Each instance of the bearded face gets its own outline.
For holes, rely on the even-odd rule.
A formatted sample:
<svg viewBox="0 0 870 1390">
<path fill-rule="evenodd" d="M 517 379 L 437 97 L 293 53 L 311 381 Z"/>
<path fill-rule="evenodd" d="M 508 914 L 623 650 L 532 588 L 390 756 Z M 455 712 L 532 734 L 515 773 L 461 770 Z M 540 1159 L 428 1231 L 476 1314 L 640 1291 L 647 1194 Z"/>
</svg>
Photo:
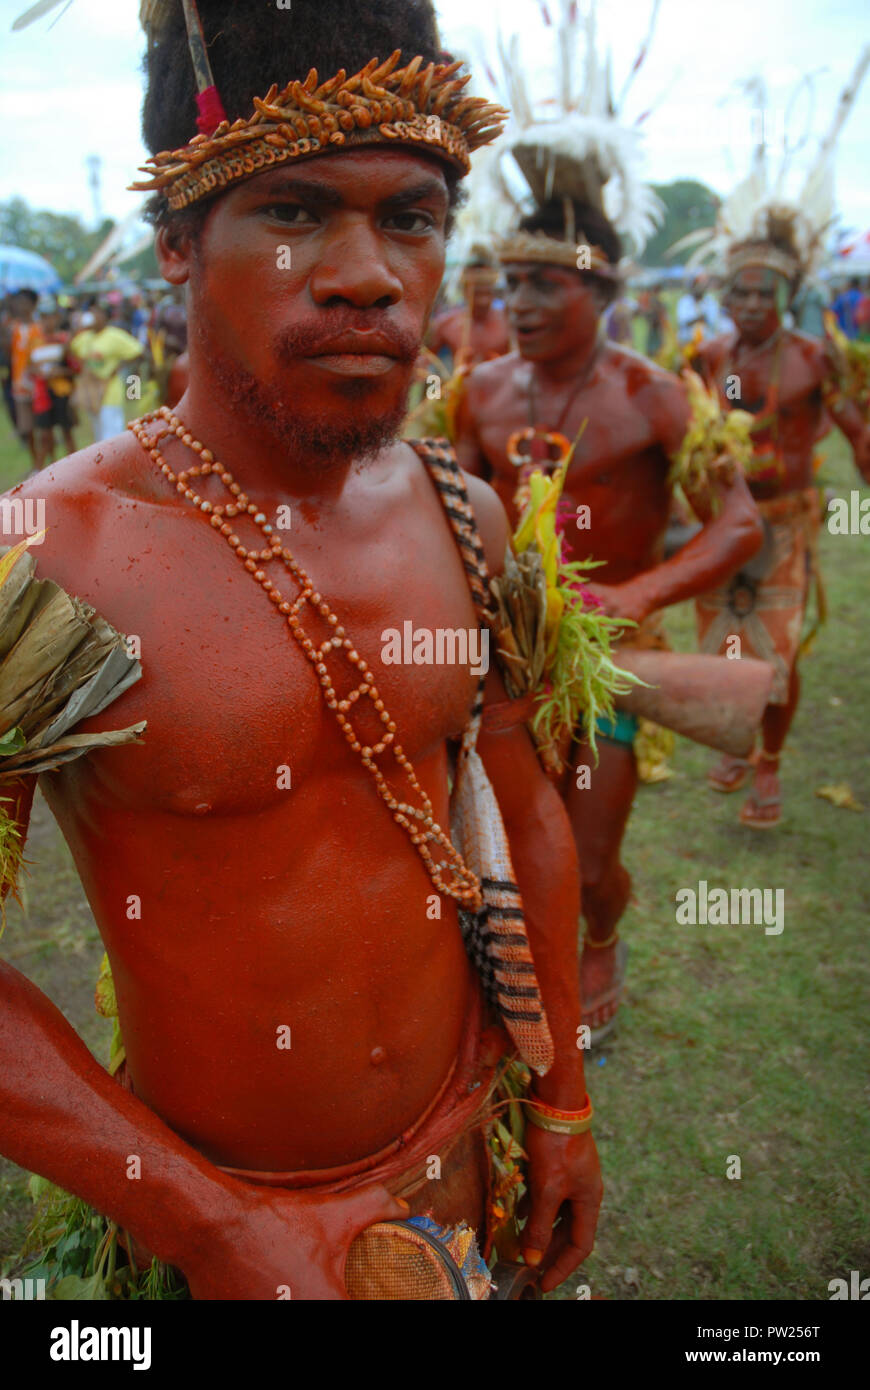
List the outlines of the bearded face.
<svg viewBox="0 0 870 1390">
<path fill-rule="evenodd" d="M 291 169 L 287 165 L 242 182 L 217 199 L 189 253 L 191 371 L 209 374 L 233 412 L 269 430 L 298 460 L 316 467 L 373 453 L 395 439 L 404 418 L 413 369 L 443 273 L 445 234 L 449 205 L 447 184 L 437 159 L 380 147 L 306 161 Z"/>
</svg>

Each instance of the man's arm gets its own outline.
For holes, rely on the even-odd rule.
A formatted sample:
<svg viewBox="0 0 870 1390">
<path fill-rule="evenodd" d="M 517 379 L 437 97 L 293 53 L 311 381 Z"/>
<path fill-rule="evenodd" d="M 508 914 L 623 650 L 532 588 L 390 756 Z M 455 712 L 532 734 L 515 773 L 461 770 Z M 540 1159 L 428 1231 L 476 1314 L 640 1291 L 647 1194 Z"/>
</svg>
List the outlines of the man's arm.
<svg viewBox="0 0 870 1390">
<path fill-rule="evenodd" d="M 822 392 L 826 408 L 832 419 L 846 437 L 853 451 L 856 467 L 866 483 L 870 484 L 870 421 L 866 412 L 861 410 L 855 401 L 844 395 L 839 385 L 837 369 L 830 344 L 825 342 L 824 349 Z"/>
<path fill-rule="evenodd" d="M 523 725 L 498 734 L 482 732 L 477 745 L 502 813 L 523 902 L 529 942 L 554 1045 L 555 1061 L 546 1076 L 533 1078 L 532 1093 L 545 1103 L 566 1110 L 582 1110 L 586 1096 L 582 1048 L 578 951 L 580 880 L 573 834 L 562 800 L 540 767 L 530 736 Z M 550 1291 L 571 1274 L 592 1250 L 602 1189 L 597 1155 L 591 1133 L 568 1137 L 547 1132 L 528 1124 L 526 1130 L 530 1214 L 523 1234 L 525 1259 L 533 1265 L 544 1264 L 543 1290 Z M 503 509 L 492 491 L 471 479 L 469 490 L 491 574 L 500 574 L 510 529 Z M 500 703 L 508 698 L 494 666 L 487 677 L 486 703 Z M 552 1228 L 561 1211 L 563 1219 L 556 1233 Z"/>
<path fill-rule="evenodd" d="M 445 310 L 438 314 L 432 321 L 427 337 L 426 346 L 437 356 L 445 346 L 452 350 L 452 343 L 449 339 L 446 332 L 451 320 L 451 310 Z"/>
<path fill-rule="evenodd" d="M 651 613 L 718 586 L 759 550 L 763 542 L 763 529 L 757 508 L 740 470 L 735 467 L 730 479 L 715 476 L 704 486 L 685 489 L 688 500 L 704 528 L 671 558 L 618 586 L 592 583 L 587 586 L 602 600 L 607 612 L 639 622 Z M 676 378 L 672 382 L 659 379 L 649 388 L 650 413 L 665 455 L 670 458 L 678 451 L 688 425 L 689 409 L 683 387 Z"/>
</svg>

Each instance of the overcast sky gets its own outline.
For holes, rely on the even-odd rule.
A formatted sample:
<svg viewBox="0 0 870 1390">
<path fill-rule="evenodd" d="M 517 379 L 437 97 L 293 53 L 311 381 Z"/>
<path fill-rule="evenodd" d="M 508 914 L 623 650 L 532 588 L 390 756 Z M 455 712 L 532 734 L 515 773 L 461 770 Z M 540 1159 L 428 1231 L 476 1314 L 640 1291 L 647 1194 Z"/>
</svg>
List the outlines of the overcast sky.
<svg viewBox="0 0 870 1390">
<path fill-rule="evenodd" d="M 654 107 L 644 126 L 647 177 L 656 183 L 694 176 L 725 194 L 746 171 L 750 145 L 748 102 L 737 96 L 737 83 L 759 73 L 767 83 L 773 108 L 782 111 L 790 92 L 803 73 L 816 73 L 813 130 L 817 137 L 828 125 L 840 90 L 870 34 L 870 6 L 866 0 L 664 0 L 650 55 L 634 84 L 625 109 L 630 119 Z M 29 0 L 0 0 L 0 119 L 4 133 L 0 155 L 0 200 L 19 194 L 35 207 L 77 213 L 92 222 L 94 207 L 85 160 L 88 155 L 101 155 L 101 203 L 104 214 L 120 219 L 135 207 L 137 195 L 124 191 L 145 155 L 139 132 L 142 81 L 139 64 L 144 38 L 138 26 L 138 0 L 76 0 L 51 28 L 51 16 L 16 34 L 9 30 Z M 499 20 L 505 33 L 522 32 L 524 54 L 533 65 L 545 61 L 551 49 L 536 0 L 438 0 L 443 40 L 448 47 L 470 50 L 473 30 L 482 35 L 491 52 Z M 860 231 L 870 226 L 870 81 L 868 77 L 840 141 L 836 190 L 844 224 Z M 601 38 L 612 51 L 615 88 L 620 89 L 648 24 L 652 0 L 613 0 L 599 6 Z M 477 89 L 486 90 L 485 78 L 476 80 Z"/>
</svg>

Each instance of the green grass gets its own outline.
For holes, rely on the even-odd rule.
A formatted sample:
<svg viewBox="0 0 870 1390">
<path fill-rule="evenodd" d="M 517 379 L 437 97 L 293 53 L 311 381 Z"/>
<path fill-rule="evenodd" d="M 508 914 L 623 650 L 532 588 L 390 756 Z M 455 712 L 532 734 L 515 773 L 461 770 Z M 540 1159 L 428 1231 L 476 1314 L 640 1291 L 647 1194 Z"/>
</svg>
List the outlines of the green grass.
<svg viewBox="0 0 870 1390">
<path fill-rule="evenodd" d="M 714 754 L 680 739 L 671 782 L 640 788 L 626 840 L 625 861 L 634 879 L 634 898 L 623 923 L 631 950 L 627 1000 L 616 1035 L 589 1061 L 588 1084 L 600 1118 L 596 1129 L 606 1190 L 597 1246 L 584 1271 L 593 1292 L 612 1298 L 828 1298 L 828 1280 L 853 1268 L 870 1272 L 868 1225 L 867 924 L 870 896 L 868 815 L 837 808 L 813 794 L 821 784 L 847 782 L 860 803 L 870 809 L 867 714 L 870 685 L 870 636 L 865 619 L 870 550 L 868 538 L 832 536 L 822 530 L 821 555 L 831 614 L 803 668 L 803 698 L 782 761 L 785 815 L 777 831 L 759 834 L 737 824 L 743 794 L 724 796 L 708 791 L 704 778 Z M 711 886 L 783 888 L 786 924 L 781 936 L 765 936 L 762 926 L 677 926 L 674 893 L 705 878 Z M 838 434 L 827 439 L 820 480 L 844 496 L 859 483 L 845 442 Z M 676 649 L 693 649 L 692 609 L 683 604 L 668 614 L 667 625 Z M 729 1154 L 741 1157 L 741 1179 L 725 1177 Z"/>
<path fill-rule="evenodd" d="M 596 1131 L 606 1188 L 597 1245 L 583 1272 L 594 1296 L 651 1299 L 828 1299 L 828 1280 L 856 1269 L 870 1275 L 870 1241 L 867 1234 L 868 1153 L 866 1016 L 868 988 L 866 933 L 870 895 L 867 849 L 869 812 L 844 811 L 813 795 L 822 783 L 848 782 L 858 800 L 870 809 L 866 716 L 870 683 L 870 635 L 865 618 L 870 540 L 860 537 L 833 537 L 823 530 L 821 549 L 832 617 L 804 666 L 803 698 L 783 762 L 784 818 L 778 830 L 761 836 L 737 825 L 741 796 L 716 796 L 703 781 L 713 754 L 680 741 L 670 782 L 640 789 L 624 853 L 634 880 L 634 899 L 623 924 L 631 950 L 627 999 L 616 1035 L 588 1063 L 588 1084 L 597 1109 Z M 100 950 L 69 856 L 43 808 L 27 853 L 34 862 L 28 884 L 29 921 L 12 908 L 2 951 L 53 998 L 103 1060 L 108 1026 L 93 1013 L 92 994 Z M 765 935 L 762 927 L 677 927 L 673 895 L 702 878 L 718 886 L 756 886 L 785 889 L 785 929 L 779 937 Z M 9 1163 L 0 1164 L 0 1261 L 15 1249 L 28 1216 L 23 1175 Z M 832 435 L 821 479 L 843 495 L 858 484 L 845 443 Z M 26 458 L 4 439 L 0 423 L 0 477 L 6 486 L 27 472 Z M 667 616 L 676 647 L 692 649 L 692 612 L 685 604 Z M 741 1159 L 741 1179 L 725 1177 L 730 1154 Z"/>
</svg>

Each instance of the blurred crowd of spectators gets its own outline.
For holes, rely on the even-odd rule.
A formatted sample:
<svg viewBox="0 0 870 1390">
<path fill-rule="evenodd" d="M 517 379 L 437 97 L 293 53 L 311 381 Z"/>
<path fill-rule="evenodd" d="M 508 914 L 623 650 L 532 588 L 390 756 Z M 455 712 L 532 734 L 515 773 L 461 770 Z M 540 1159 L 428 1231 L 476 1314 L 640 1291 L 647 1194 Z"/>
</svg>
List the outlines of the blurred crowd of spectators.
<svg viewBox="0 0 870 1390">
<path fill-rule="evenodd" d="M 127 298 L 86 295 L 41 299 L 33 289 L 21 288 L 0 303 L 0 368 L 5 406 L 15 431 L 37 469 L 76 449 L 75 428 L 87 424 L 93 441 L 108 439 L 125 428 L 125 401 L 135 401 L 137 415 L 154 408 L 167 398 L 168 378 L 177 359 L 186 351 L 187 327 L 185 306 L 180 292 L 136 293 Z"/>
</svg>

